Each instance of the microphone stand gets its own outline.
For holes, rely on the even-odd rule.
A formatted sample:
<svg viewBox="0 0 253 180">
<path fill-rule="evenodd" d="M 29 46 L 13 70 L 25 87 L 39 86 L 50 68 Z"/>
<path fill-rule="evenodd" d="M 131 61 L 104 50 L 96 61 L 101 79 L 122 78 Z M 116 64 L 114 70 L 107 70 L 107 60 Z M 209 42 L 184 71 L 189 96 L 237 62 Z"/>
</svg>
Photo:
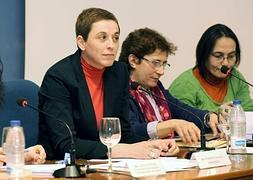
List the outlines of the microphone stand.
<svg viewBox="0 0 253 180">
<path fill-rule="evenodd" d="M 253 87 L 253 84 L 250 83 L 242 79 L 235 75 L 230 71 L 229 72 L 229 68 L 226 66 L 222 66 L 220 70 L 222 73 L 228 75 L 229 74 L 234 77 L 247 84 L 252 87 Z"/>
<path fill-rule="evenodd" d="M 137 82 L 132 82 L 133 86 L 130 87 L 134 89 L 135 90 L 141 90 L 153 96 L 154 97 L 164 101 L 173 105 L 182 110 L 183 110 L 188 113 L 192 115 L 197 118 L 200 123 L 201 123 L 200 136 L 200 148 L 197 148 L 197 151 L 206 151 L 215 149 L 213 148 L 207 148 L 206 145 L 206 141 L 204 125 L 202 120 L 196 115 L 190 111 L 182 107 L 181 107 L 174 103 L 166 100 L 167 99 L 164 99 L 141 87 Z"/>
<path fill-rule="evenodd" d="M 74 140 L 72 132 L 69 126 L 64 122 L 63 121 L 56 118 L 50 114 L 47 113 L 27 103 L 28 102 L 24 99 L 18 99 L 17 102 L 17 104 L 23 107 L 28 107 L 43 114 L 55 119 L 66 126 L 70 134 L 71 139 L 70 152 L 70 163 L 67 163 L 65 167 L 54 171 L 53 176 L 58 178 L 59 177 L 73 178 L 80 177 L 85 177 L 85 173 L 81 170 L 80 166 L 75 163 L 76 156 L 76 152 Z"/>
<path fill-rule="evenodd" d="M 230 74 L 234 77 L 235 77 L 240 80 L 252 87 L 253 87 L 253 84 L 250 83 L 236 76 L 230 72 L 228 73 Z"/>
<path fill-rule="evenodd" d="M 65 177 L 70 178 L 81 177 L 81 176 L 85 177 L 85 174 L 81 172 L 80 166 L 76 165 L 75 162 L 75 158 L 73 157 L 75 153 L 75 149 L 72 148 L 74 147 L 70 148 L 70 157 L 71 161 L 70 164 L 66 164 L 66 167 L 64 168 L 59 169 L 54 171 L 53 176 L 56 177 Z"/>
<path fill-rule="evenodd" d="M 71 140 L 70 153 L 70 163 L 67 163 L 65 168 L 62 168 L 54 171 L 53 176 L 56 177 L 69 177 L 71 178 L 85 176 L 85 173 L 82 172 L 79 166 L 75 163 L 76 155 L 76 151 L 74 142 L 73 138 L 73 134 L 71 132 Z M 69 127 L 68 126 L 68 130 L 71 131 Z"/>
</svg>

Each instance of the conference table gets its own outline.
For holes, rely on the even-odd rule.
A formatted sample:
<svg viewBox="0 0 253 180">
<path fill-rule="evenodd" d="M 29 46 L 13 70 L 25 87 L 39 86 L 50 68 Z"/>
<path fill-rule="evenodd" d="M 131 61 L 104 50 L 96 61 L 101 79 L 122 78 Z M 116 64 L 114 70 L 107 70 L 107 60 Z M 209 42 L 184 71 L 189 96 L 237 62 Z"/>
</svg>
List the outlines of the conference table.
<svg viewBox="0 0 253 180">
<path fill-rule="evenodd" d="M 162 180 L 166 179 L 171 180 L 195 179 L 200 179 L 198 180 L 205 179 L 237 179 L 253 179 L 253 155 L 244 155 L 243 159 L 244 161 L 239 164 L 233 161 L 231 165 L 227 166 L 218 167 L 205 169 L 200 170 L 200 169 L 196 167 L 189 170 L 176 172 L 169 172 L 164 175 L 148 177 L 138 178 L 139 179 L 155 179 Z M 85 177 L 88 179 L 130 179 L 132 178 L 128 176 L 118 175 L 111 175 L 111 176 L 107 174 L 98 174 L 94 173 L 96 174 L 89 174 Z"/>
<path fill-rule="evenodd" d="M 201 180 L 202 179 L 253 179 L 253 155 L 242 155 L 242 162 L 238 163 L 232 160 L 232 165 L 211 168 L 205 169 L 200 169 L 196 167 L 183 171 L 173 172 L 168 172 L 164 175 L 146 177 L 138 178 L 131 177 L 129 173 L 123 172 L 116 172 L 116 174 L 112 173 L 113 174 L 107 173 L 94 173 L 86 174 L 86 177 L 76 178 L 74 179 L 92 179 L 97 180 L 110 179 L 124 179 L 122 180 L 129 179 L 154 179 L 163 180 L 167 179 L 172 180 L 195 179 Z M 50 176 L 46 176 L 31 174 L 24 179 L 64 179 L 62 178 L 54 178 Z M 0 171 L 0 179 L 7 179 L 8 177 L 6 171 Z M 179 158 L 184 157 L 188 151 L 182 149 L 179 154 Z M 83 164 L 87 161 L 83 160 L 76 161 L 80 164 Z"/>
</svg>

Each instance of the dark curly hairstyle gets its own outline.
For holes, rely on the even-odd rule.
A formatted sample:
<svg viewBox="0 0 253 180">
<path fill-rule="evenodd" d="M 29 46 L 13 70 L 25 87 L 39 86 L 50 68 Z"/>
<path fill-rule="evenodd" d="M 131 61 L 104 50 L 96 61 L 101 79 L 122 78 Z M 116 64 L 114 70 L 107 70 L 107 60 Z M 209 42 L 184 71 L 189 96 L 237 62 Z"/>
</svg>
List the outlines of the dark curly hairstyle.
<svg viewBox="0 0 253 180">
<path fill-rule="evenodd" d="M 236 45 L 236 59 L 235 66 L 238 66 L 240 63 L 240 48 L 239 41 L 237 37 L 233 31 L 228 27 L 222 24 L 215 24 L 207 29 L 203 34 L 200 39 L 197 45 L 196 52 L 196 63 L 195 67 L 198 67 L 200 71 L 200 74 L 205 78 L 207 75 L 206 64 L 213 50 L 217 40 L 220 38 L 225 37 L 230 38 L 234 40 Z"/>
<path fill-rule="evenodd" d="M 173 43 L 167 41 L 165 37 L 156 31 L 148 28 L 141 28 L 143 29 L 138 29 L 130 33 L 124 41 L 121 48 L 121 52 L 119 57 L 119 61 L 127 63 L 129 70 L 131 67 L 129 64 L 128 58 L 130 54 L 133 54 L 140 58 L 153 53 L 158 49 L 162 51 L 167 53 L 167 55 L 174 54 L 177 48 Z"/>
</svg>

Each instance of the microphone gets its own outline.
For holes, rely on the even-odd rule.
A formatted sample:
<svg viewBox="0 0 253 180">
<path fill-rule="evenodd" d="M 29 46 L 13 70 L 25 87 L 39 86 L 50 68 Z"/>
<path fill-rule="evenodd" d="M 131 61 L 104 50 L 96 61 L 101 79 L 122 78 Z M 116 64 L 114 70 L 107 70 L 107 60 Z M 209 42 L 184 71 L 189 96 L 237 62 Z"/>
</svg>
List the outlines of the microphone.
<svg viewBox="0 0 253 180">
<path fill-rule="evenodd" d="M 25 98 L 18 98 L 16 102 L 17 102 L 18 105 L 24 108 L 28 107 L 45 115 L 49 117 L 53 118 L 64 125 L 68 130 L 70 135 L 71 142 L 70 151 L 70 163 L 67 163 L 65 168 L 59 169 L 54 171 L 53 176 L 56 177 L 65 177 L 69 178 L 80 177 L 82 176 L 83 178 L 85 175 L 85 173 L 81 170 L 80 166 L 76 165 L 75 161 L 76 157 L 76 152 L 74 140 L 72 131 L 67 123 L 61 120 L 56 118 L 52 115 L 33 106 L 34 105 L 29 104 Z"/>
<path fill-rule="evenodd" d="M 223 74 L 230 75 L 231 75 L 236 78 L 245 83 L 252 87 L 253 87 L 253 85 L 250 83 L 246 81 L 235 75 L 230 71 L 228 67 L 223 65 L 220 70 Z"/>
<path fill-rule="evenodd" d="M 186 109 L 172 102 L 168 101 L 166 100 L 168 99 L 165 99 L 154 94 L 152 92 L 145 89 L 137 82 L 135 80 L 133 83 L 132 81 L 130 88 L 134 90 L 140 90 L 145 92 L 153 96 L 154 97 L 171 104 L 171 105 L 175 106 L 180 109 L 192 115 L 197 118 L 200 123 L 201 123 L 200 144 L 201 144 L 200 148 L 196 148 L 199 150 L 202 151 L 211 150 L 215 148 L 207 148 L 206 146 L 206 142 L 205 133 L 204 124 L 202 120 L 197 115 Z"/>
</svg>

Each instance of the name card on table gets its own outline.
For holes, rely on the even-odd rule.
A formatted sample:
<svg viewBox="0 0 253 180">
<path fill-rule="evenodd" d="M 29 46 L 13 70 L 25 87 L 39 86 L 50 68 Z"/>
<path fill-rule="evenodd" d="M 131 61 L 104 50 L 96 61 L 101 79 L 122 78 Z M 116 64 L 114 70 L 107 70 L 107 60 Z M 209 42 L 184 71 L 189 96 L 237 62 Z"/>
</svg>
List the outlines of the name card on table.
<svg viewBox="0 0 253 180">
<path fill-rule="evenodd" d="M 191 159 L 196 159 L 198 165 L 200 169 L 215 167 L 220 166 L 230 165 L 231 163 L 231 162 L 226 152 L 226 151 L 225 147 L 224 149 L 218 149 L 214 150 L 206 151 L 197 152 L 193 153 Z"/>
<path fill-rule="evenodd" d="M 128 166 L 129 169 L 132 176 L 136 177 L 153 176 L 164 174 L 166 174 L 166 172 L 164 168 L 160 159 L 155 159 L 151 160 L 147 160 L 131 161 L 127 162 Z"/>
</svg>

